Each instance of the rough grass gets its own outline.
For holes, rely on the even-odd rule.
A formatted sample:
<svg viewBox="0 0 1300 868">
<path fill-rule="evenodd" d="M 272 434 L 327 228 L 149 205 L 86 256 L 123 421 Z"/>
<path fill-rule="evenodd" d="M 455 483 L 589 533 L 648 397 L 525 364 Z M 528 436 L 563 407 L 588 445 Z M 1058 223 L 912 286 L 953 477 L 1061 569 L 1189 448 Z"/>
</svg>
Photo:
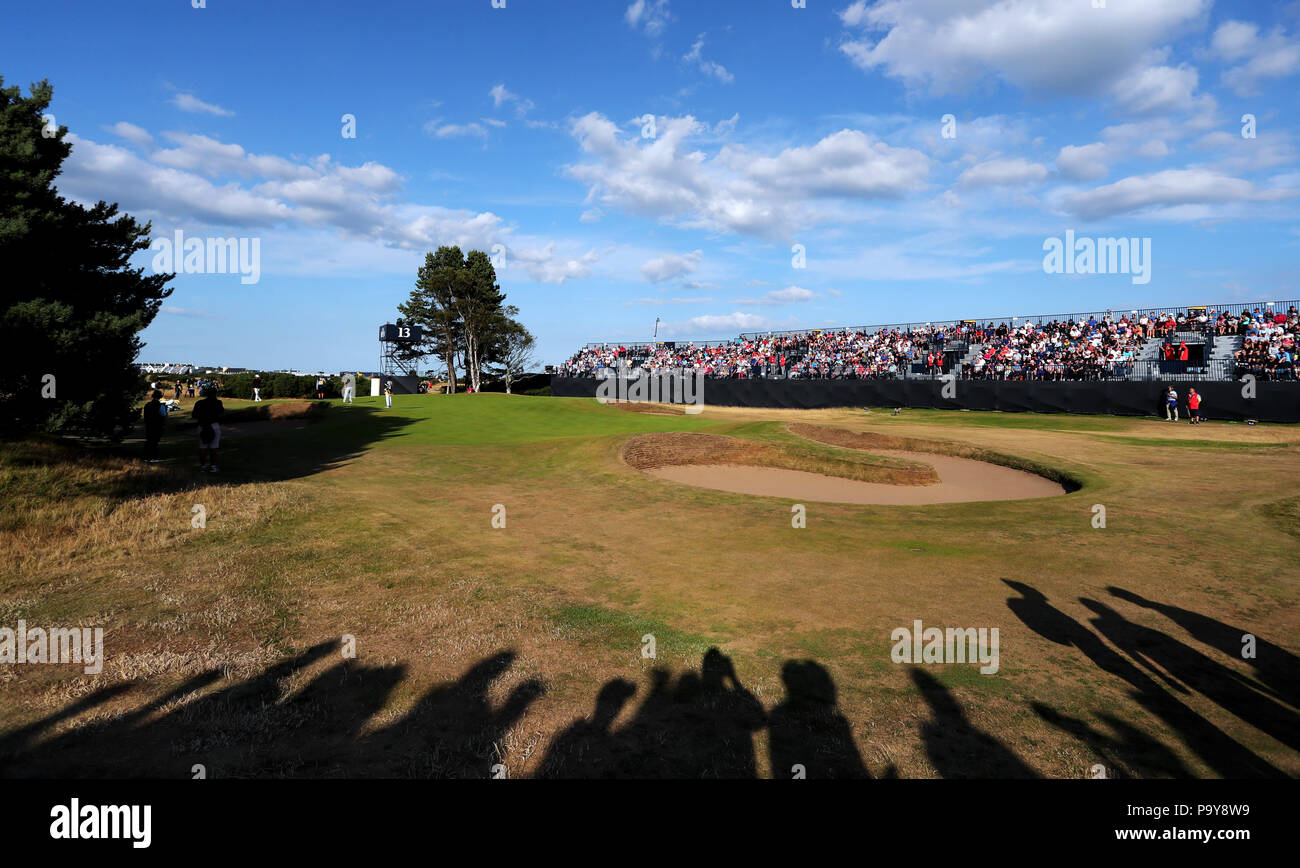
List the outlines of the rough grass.
<svg viewBox="0 0 1300 868">
<path fill-rule="evenodd" d="M 640 470 L 679 465 L 708 465 L 725 464 L 772 467 L 847 478 L 859 481 L 903 485 L 924 485 L 938 483 L 938 475 L 931 466 L 890 456 L 859 456 L 849 459 L 792 446 L 780 446 L 732 437 L 688 432 L 644 435 L 628 439 L 621 451 L 622 460 Z"/>
<path fill-rule="evenodd" d="M 166 467 L 145 464 L 133 458 L 83 451 L 75 446 L 50 440 L 0 444 L 0 549 L 8 554 L 6 566 L 13 571 L 65 568 L 79 561 L 92 561 L 129 552 L 143 557 L 207 530 L 193 525 L 199 518 L 195 505 L 203 507 L 202 520 L 226 533 L 246 530 L 301 502 L 301 492 L 293 487 L 264 484 L 243 485 L 236 489 Z"/>
<path fill-rule="evenodd" d="M 632 689 L 607 726 L 634 760 L 689 776 L 717 776 L 738 743 L 716 716 L 747 695 L 774 721 L 792 708 L 787 662 L 812 660 L 825 670 L 834 702 L 815 713 L 814 762 L 828 733 L 845 731 L 870 774 L 928 777 L 1011 774 L 1008 755 L 1037 775 L 1084 778 L 1098 761 L 1116 777 L 1243 776 L 1262 773 L 1250 756 L 1287 775 L 1300 774 L 1300 757 L 1268 721 L 1295 721 L 1295 683 L 1285 666 L 1300 652 L 1300 574 L 1295 559 L 1300 432 L 1280 426 L 1166 426 L 1142 420 L 931 412 L 880 413 L 708 408 L 702 416 L 656 416 L 572 399 L 399 395 L 391 412 L 376 398 L 329 409 L 315 425 L 250 428 L 224 442 L 221 482 L 191 471 L 193 434 L 164 441 L 168 464 L 147 467 L 107 452 L 39 441 L 0 446 L 0 536 L 10 568 L 0 574 L 0 624 L 103 625 L 109 664 L 94 678 L 71 666 L 0 666 L 0 765 L 8 776 L 184 775 L 199 761 L 215 776 L 486 776 L 499 761 L 517 778 L 557 767 L 570 774 L 597 774 L 589 743 L 560 736 L 586 730 L 608 688 Z M 909 447 L 938 441 L 1058 468 L 1086 486 L 1058 499 L 907 507 L 814 504 L 798 529 L 785 505 L 655 483 L 618 459 L 627 440 L 646 434 L 707 433 L 750 445 L 860 463 L 874 458 L 784 431 L 791 421 L 888 436 Z M 892 663 L 890 632 L 919 618 L 928 626 L 1000 628 L 1001 671 L 985 678 L 960 665 Z M 735 664 L 724 693 L 699 704 L 705 645 L 718 648 Z M 766 727 L 745 730 L 760 776 L 788 775 Z M 1220 733 L 1242 756 L 1208 751 L 1198 732 Z M 198 496 L 209 502 L 207 530 L 191 529 L 189 508 Z M 1261 642 L 1257 660 L 1242 659 L 1239 638 L 1247 631 Z M 356 637 L 356 659 L 339 653 L 344 633 Z M 643 635 L 656 636 L 657 658 L 642 657 Z M 1212 442 L 1165 448 L 1147 439 Z M 1094 526 L 1094 505 L 1106 506 L 1107 526 Z"/>
<path fill-rule="evenodd" d="M 1067 472 L 1040 462 L 962 443 L 911 437 L 903 437 L 875 432 L 855 432 L 841 428 L 803 423 L 790 423 L 786 427 L 793 434 L 820 442 L 857 450 L 895 450 L 945 455 L 987 462 L 1035 474 L 1059 483 L 1068 492 L 1078 491 L 1083 486 L 1082 482 Z"/>
</svg>

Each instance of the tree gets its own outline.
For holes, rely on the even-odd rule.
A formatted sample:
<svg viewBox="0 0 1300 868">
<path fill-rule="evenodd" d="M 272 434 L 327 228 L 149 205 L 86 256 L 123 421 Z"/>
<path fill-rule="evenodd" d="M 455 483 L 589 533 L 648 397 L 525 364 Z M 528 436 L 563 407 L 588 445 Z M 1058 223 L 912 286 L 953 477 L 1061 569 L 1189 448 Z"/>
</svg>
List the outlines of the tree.
<svg viewBox="0 0 1300 868">
<path fill-rule="evenodd" d="M 450 391 L 455 393 L 457 384 L 456 369 L 457 353 L 461 343 L 461 328 L 451 301 L 465 278 L 462 273 L 464 258 L 458 246 L 443 246 L 434 253 L 426 254 L 425 264 L 419 269 L 415 286 L 407 302 L 397 307 L 407 322 L 423 326 L 425 333 L 425 342 L 411 350 L 422 355 L 435 355 L 442 358 L 447 369 Z"/>
<path fill-rule="evenodd" d="M 485 354 L 490 347 L 493 336 L 499 328 L 505 296 L 497 284 L 494 266 L 486 253 L 472 249 L 466 257 L 464 274 L 468 277 L 452 300 L 462 326 L 468 375 L 475 392 L 481 391 L 482 368 Z"/>
<path fill-rule="evenodd" d="M 520 323 L 512 319 L 508 323 L 502 341 L 503 346 L 500 361 L 507 394 L 511 394 L 513 382 L 526 372 L 529 365 L 533 364 L 533 354 L 536 344 L 534 336 Z"/>
<path fill-rule="evenodd" d="M 504 295 L 497 284 L 495 270 L 487 254 L 475 249 L 464 255 L 458 246 L 441 246 L 436 252 L 427 254 L 425 264 L 419 269 L 415 289 L 406 303 L 399 305 L 398 310 L 409 322 L 424 325 L 427 340 L 424 352 L 441 356 L 448 370 L 452 392 L 456 385 L 455 366 L 459 357 L 471 387 L 476 391 L 480 390 L 484 363 L 490 351 L 504 315 Z"/>
<path fill-rule="evenodd" d="M 6 268 L 6 294 L 0 305 L 0 367 L 6 380 L 0 386 L 0 428 L 13 437 L 38 430 L 77 431 L 114 438 L 120 437 L 134 418 L 133 407 L 145 382 L 135 363 L 142 345 L 138 334 L 151 323 L 170 291 L 168 274 L 144 276 L 142 268 L 129 268 L 129 257 L 149 248 L 150 223 L 142 225 L 103 200 L 88 208 L 63 198 L 53 183 L 71 150 L 66 127 L 54 128 L 47 115 L 54 91 L 47 80 L 31 86 L 25 99 L 17 86 L 5 88 L 0 77 L 0 260 Z"/>
</svg>

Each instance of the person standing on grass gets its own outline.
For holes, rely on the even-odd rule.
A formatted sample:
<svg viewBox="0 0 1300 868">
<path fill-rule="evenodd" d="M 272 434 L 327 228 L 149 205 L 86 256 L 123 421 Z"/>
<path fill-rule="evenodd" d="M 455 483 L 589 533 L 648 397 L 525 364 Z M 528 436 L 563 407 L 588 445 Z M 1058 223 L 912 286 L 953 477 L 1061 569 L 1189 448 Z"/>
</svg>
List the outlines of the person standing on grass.
<svg viewBox="0 0 1300 868">
<path fill-rule="evenodd" d="M 391 379 L 385 382 L 384 390 L 387 408 L 391 409 L 392 405 L 393 385 Z"/>
<path fill-rule="evenodd" d="M 317 399 L 324 399 L 326 387 L 325 379 L 323 377 L 319 377 L 316 385 Z"/>
<path fill-rule="evenodd" d="M 1166 392 L 1166 415 L 1167 421 L 1177 422 L 1179 417 L 1178 393 L 1171 385 Z"/>
<path fill-rule="evenodd" d="M 355 380 L 354 375 L 349 374 L 344 376 L 343 381 L 342 395 L 343 403 L 348 404 L 354 403 L 353 397 Z"/>
<path fill-rule="evenodd" d="M 1200 411 L 1201 397 L 1194 388 L 1190 388 L 1188 396 L 1188 405 L 1190 420 L 1189 424 L 1194 425 L 1200 424 Z"/>
<path fill-rule="evenodd" d="M 253 401 L 258 402 L 262 401 L 260 394 L 261 380 L 259 374 L 254 374 L 252 380 Z"/>
<path fill-rule="evenodd" d="M 216 396 L 214 389 L 205 389 L 202 398 L 194 404 L 191 416 L 199 423 L 198 434 L 199 438 L 200 472 L 219 472 L 215 462 L 215 457 L 220 441 L 221 431 L 219 421 L 224 412 L 224 406 Z"/>
<path fill-rule="evenodd" d="M 150 463 L 156 463 L 160 461 L 158 450 L 159 443 L 163 433 L 167 409 L 161 402 L 164 393 L 156 389 L 151 393 L 151 399 L 144 407 L 142 413 L 145 431 L 145 459 Z"/>
</svg>

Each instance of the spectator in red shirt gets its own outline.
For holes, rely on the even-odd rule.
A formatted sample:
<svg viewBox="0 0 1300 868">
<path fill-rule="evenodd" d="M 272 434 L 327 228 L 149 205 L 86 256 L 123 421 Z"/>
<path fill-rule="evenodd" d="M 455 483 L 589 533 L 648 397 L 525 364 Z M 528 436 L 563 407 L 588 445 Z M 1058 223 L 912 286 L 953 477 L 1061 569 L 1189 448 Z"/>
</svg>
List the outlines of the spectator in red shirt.
<svg viewBox="0 0 1300 868">
<path fill-rule="evenodd" d="M 1200 411 L 1201 397 L 1193 387 L 1188 394 L 1188 404 L 1190 420 L 1189 424 L 1196 425 L 1200 423 Z"/>
</svg>

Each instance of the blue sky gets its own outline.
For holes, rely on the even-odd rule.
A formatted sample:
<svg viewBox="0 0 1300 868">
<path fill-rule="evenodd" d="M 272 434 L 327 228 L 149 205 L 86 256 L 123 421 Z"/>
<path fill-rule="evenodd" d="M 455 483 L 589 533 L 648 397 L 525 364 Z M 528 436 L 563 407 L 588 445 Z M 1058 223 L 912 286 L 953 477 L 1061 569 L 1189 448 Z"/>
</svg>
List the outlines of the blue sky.
<svg viewBox="0 0 1300 868">
<path fill-rule="evenodd" d="M 261 279 L 246 286 L 237 274 L 184 274 L 146 337 L 142 360 L 330 370 L 375 368 L 377 328 L 408 295 L 425 252 L 447 242 L 499 252 L 501 285 L 539 341 L 538 363 L 557 363 L 587 340 L 648 340 L 658 316 L 660 338 L 726 338 L 743 331 L 1299 297 L 1300 3 L 1230 3 L 1205 0 L 954 0 L 759 2 L 508 0 L 361 3 L 144 0 L 135 3 L 25 2 L 10 5 L 0 50 L 6 85 L 50 79 L 56 89 L 52 112 L 75 144 L 58 186 L 76 200 L 106 199 L 153 223 L 155 236 L 258 238 Z M 1045 274 L 1043 243 L 1065 235 L 1151 239 L 1150 281 L 1125 274 Z M 343 137 L 343 115 L 356 116 L 356 138 Z M 1255 137 L 1243 137 L 1244 115 L 1254 116 Z"/>
</svg>

